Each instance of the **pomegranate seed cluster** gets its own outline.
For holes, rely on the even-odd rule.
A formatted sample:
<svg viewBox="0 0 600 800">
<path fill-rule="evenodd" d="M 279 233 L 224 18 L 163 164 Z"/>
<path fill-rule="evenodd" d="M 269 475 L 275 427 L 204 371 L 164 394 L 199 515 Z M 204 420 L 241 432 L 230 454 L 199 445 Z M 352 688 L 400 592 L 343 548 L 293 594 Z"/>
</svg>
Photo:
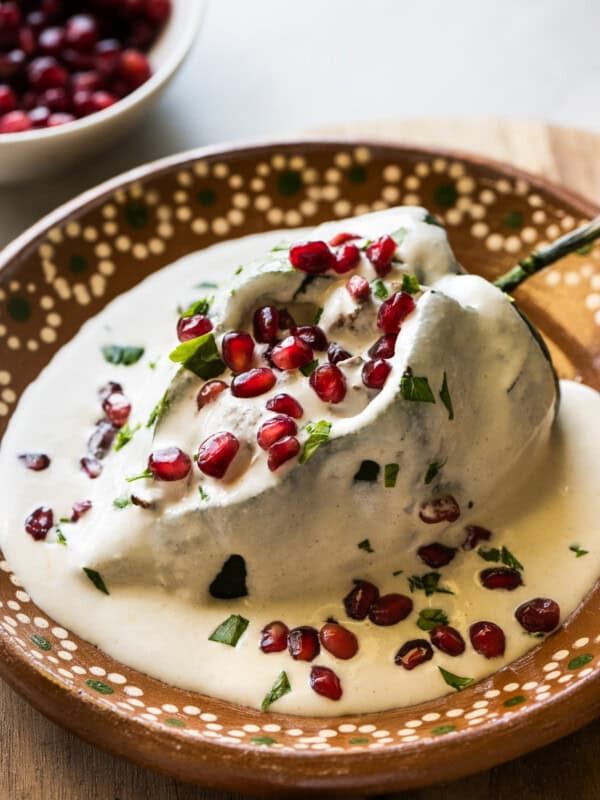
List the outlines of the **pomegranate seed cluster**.
<svg viewBox="0 0 600 800">
<path fill-rule="evenodd" d="M 35 129 L 56 127 L 108 108 L 146 82 L 153 73 L 146 54 L 154 42 L 171 13 L 171 0 L 29 0 L 22 2 L 0 2 L 0 133 L 18 133 Z"/>
</svg>

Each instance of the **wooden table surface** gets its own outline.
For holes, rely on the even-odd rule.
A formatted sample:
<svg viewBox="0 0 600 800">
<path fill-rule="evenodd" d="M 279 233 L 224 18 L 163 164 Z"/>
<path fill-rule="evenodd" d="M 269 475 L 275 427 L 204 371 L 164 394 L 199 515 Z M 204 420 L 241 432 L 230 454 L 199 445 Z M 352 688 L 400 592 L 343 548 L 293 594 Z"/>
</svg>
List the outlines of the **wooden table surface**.
<svg viewBox="0 0 600 800">
<path fill-rule="evenodd" d="M 234 800 L 240 796 L 200 789 L 154 774 L 99 751 L 49 722 L 0 682 L 0 718 L 2 722 L 0 749 L 0 800 L 196 800 Z M 600 203 L 600 135 L 546 126 L 542 124 L 490 121 L 439 120 L 369 123 L 319 131 L 330 135 L 343 134 L 385 139 L 405 143 L 457 148 L 494 157 L 542 174 Z M 599 721 L 575 734 L 532 754 L 491 770 L 445 786 L 394 795 L 397 800 L 585 800 L 600 799 L 600 725 Z"/>
</svg>

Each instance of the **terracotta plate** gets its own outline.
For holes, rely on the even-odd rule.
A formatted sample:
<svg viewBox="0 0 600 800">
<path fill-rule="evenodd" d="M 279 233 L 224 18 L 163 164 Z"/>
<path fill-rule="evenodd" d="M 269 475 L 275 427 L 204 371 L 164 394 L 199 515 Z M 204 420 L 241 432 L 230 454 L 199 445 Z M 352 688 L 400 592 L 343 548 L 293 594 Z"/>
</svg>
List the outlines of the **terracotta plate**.
<svg viewBox="0 0 600 800">
<path fill-rule="evenodd" d="M 199 248 L 248 233 L 307 225 L 402 203 L 424 205 L 444 219 L 457 257 L 469 270 L 493 278 L 534 247 L 570 229 L 599 210 L 575 195 L 510 167 L 454 153 L 434 153 L 389 145 L 338 141 L 305 141 L 188 153 L 144 167 L 88 192 L 48 217 L 7 248 L 0 259 L 0 436 L 24 388 L 62 345 L 106 303 L 150 273 Z M 584 724 L 600 712 L 600 590 L 597 586 L 566 624 L 533 651 L 484 682 L 430 703 L 369 715 L 324 719 L 265 714 L 164 685 L 117 662 L 62 628 L 33 603 L 5 561 L 0 562 L 0 671 L 6 680 L 49 717 L 101 747 L 177 777 L 210 786 L 247 791 L 333 791 L 343 794 L 391 791 L 459 777 L 527 752 Z M 571 256 L 530 281 L 517 297 L 547 338 L 561 375 L 600 387 L 600 248 Z"/>
</svg>

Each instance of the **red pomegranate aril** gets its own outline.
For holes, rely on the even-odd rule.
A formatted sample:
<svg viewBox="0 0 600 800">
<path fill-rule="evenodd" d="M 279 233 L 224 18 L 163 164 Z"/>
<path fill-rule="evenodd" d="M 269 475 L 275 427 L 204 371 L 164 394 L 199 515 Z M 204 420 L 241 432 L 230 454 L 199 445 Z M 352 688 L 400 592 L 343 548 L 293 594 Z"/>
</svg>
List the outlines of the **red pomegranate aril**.
<svg viewBox="0 0 600 800">
<path fill-rule="evenodd" d="M 480 526 L 474 525 L 469 525 L 465 527 L 466 536 L 461 548 L 466 551 L 469 551 L 477 547 L 480 542 L 485 541 L 489 541 L 492 535 L 490 531 Z"/>
<path fill-rule="evenodd" d="M 258 396 L 267 392 L 276 384 L 276 377 L 273 371 L 266 367 L 262 367 L 249 370 L 237 375 L 233 378 L 231 385 L 231 392 L 235 397 L 249 398 Z"/>
<path fill-rule="evenodd" d="M 502 590 L 513 591 L 523 584 L 521 574 L 518 570 L 507 567 L 494 567 L 483 570 L 480 574 L 480 581 L 484 588 L 492 590 Z"/>
<path fill-rule="evenodd" d="M 36 103 L 44 106 L 48 108 L 53 112 L 66 112 L 71 106 L 71 98 L 69 93 L 63 87 L 54 87 L 44 90 L 37 98 Z"/>
<path fill-rule="evenodd" d="M 277 415 L 264 422 L 260 427 L 257 434 L 257 440 L 260 447 L 267 451 L 274 443 L 287 436 L 294 436 L 297 432 L 297 426 L 293 419 L 284 415 Z"/>
<path fill-rule="evenodd" d="M 205 315 L 198 314 L 186 317 L 182 317 L 178 320 L 177 327 L 177 337 L 180 342 L 184 342 L 201 336 L 211 331 L 213 327 L 212 323 Z"/>
<path fill-rule="evenodd" d="M 51 112 L 46 106 L 40 106 L 30 110 L 28 115 L 34 129 L 37 129 L 47 127 Z"/>
<path fill-rule="evenodd" d="M 367 247 L 366 256 L 373 266 L 375 270 L 380 277 L 384 277 L 390 272 L 397 245 L 394 239 L 388 235 L 384 235 Z"/>
<path fill-rule="evenodd" d="M 395 347 L 397 339 L 397 333 L 390 333 L 382 336 L 372 345 L 368 352 L 369 356 L 374 359 L 389 359 L 393 357 L 395 353 Z"/>
<path fill-rule="evenodd" d="M 275 442 L 269 449 L 268 454 L 268 467 L 270 471 L 275 471 L 284 463 L 298 455 L 300 451 L 300 442 L 293 436 L 287 436 Z"/>
<path fill-rule="evenodd" d="M 455 657 L 461 654 L 465 651 L 465 642 L 461 634 L 455 628 L 445 625 L 439 625 L 432 629 L 430 633 L 430 638 L 433 645 L 442 652 L 448 655 Z"/>
<path fill-rule="evenodd" d="M 455 498 L 451 495 L 447 495 L 422 504 L 419 511 L 419 517 L 424 523 L 431 524 L 435 524 L 441 522 L 455 522 L 460 516 L 460 508 Z"/>
<path fill-rule="evenodd" d="M 288 330 L 291 331 L 296 327 L 296 323 L 293 317 L 287 309 L 284 308 L 279 310 L 279 330 L 284 331 Z"/>
<path fill-rule="evenodd" d="M 343 690 L 339 679 L 335 672 L 329 668 L 315 665 L 311 668 L 310 679 L 311 688 L 318 694 L 331 700 L 336 701 L 342 697 Z"/>
<path fill-rule="evenodd" d="M 278 412 L 297 419 L 301 418 L 303 415 L 303 409 L 300 403 L 294 398 L 288 394 L 284 393 L 281 393 L 269 399 L 266 404 L 266 408 L 271 411 Z"/>
<path fill-rule="evenodd" d="M 96 71 L 76 72 L 71 79 L 71 87 L 74 92 L 83 91 L 91 93 L 102 88 L 102 76 Z"/>
<path fill-rule="evenodd" d="M 360 261 L 360 250 L 355 244 L 344 244 L 336 250 L 333 268 L 337 274 L 344 274 L 356 268 Z"/>
<path fill-rule="evenodd" d="M 378 311 L 377 322 L 378 327 L 386 333 L 391 334 L 398 333 L 404 320 L 415 310 L 415 302 L 410 294 L 403 292 L 397 292 L 392 295 L 382 303 Z"/>
<path fill-rule="evenodd" d="M 77 50 L 88 51 L 93 49 L 98 40 L 98 26 L 94 17 L 89 14 L 81 13 L 73 16 L 68 19 L 65 27 L 65 41 L 67 45 Z"/>
<path fill-rule="evenodd" d="M 5 134 L 26 132 L 32 128 L 32 123 L 27 113 L 23 111 L 15 110 L 0 117 L 0 133 Z"/>
<path fill-rule="evenodd" d="M 454 559 L 456 553 L 456 549 L 437 542 L 429 544 L 418 547 L 417 554 L 420 559 L 428 566 L 434 569 L 438 569 L 447 565 Z"/>
<path fill-rule="evenodd" d="M 26 55 L 22 49 L 14 49 L 7 53 L 0 53 L 0 79 L 11 79 L 16 77 L 21 71 L 25 65 L 26 61 Z"/>
<path fill-rule="evenodd" d="M 433 649 L 430 643 L 424 639 L 414 639 L 406 642 L 397 652 L 394 659 L 395 663 L 400 666 L 409 671 L 426 662 L 433 658 Z"/>
<path fill-rule="evenodd" d="M 151 67 L 145 55 L 137 49 L 126 49 L 121 55 L 118 70 L 120 75 L 131 89 L 137 88 L 147 81 L 151 75 Z"/>
<path fill-rule="evenodd" d="M 255 311 L 253 319 L 253 325 L 254 337 L 257 342 L 264 343 L 273 343 L 277 341 L 280 319 L 280 315 L 278 309 L 273 306 L 263 306 Z"/>
<path fill-rule="evenodd" d="M 329 362 L 333 364 L 352 358 L 352 354 L 350 353 L 337 343 L 332 342 L 329 346 L 327 351 L 328 357 Z"/>
<path fill-rule="evenodd" d="M 101 400 L 103 401 L 110 395 L 114 393 L 123 393 L 123 388 L 121 384 L 117 382 L 113 381 L 109 381 L 98 390 L 98 394 Z"/>
<path fill-rule="evenodd" d="M 320 653 L 320 648 L 318 632 L 315 628 L 308 626 L 300 626 L 289 631 L 287 639 L 288 643 L 288 649 L 293 659 L 305 661 L 311 661 Z"/>
<path fill-rule="evenodd" d="M 366 387 L 379 390 L 384 386 L 391 370 L 390 364 L 386 361 L 382 359 L 377 359 L 365 363 L 362 370 L 362 381 Z"/>
<path fill-rule="evenodd" d="M 350 241 L 357 240 L 363 237 L 359 235 L 346 232 L 342 232 L 333 236 L 329 241 L 329 245 L 332 247 L 337 247 L 342 245 Z"/>
<path fill-rule="evenodd" d="M 409 616 L 413 609 L 413 603 L 410 597 L 396 593 L 392 593 L 380 596 L 370 607 L 368 616 L 372 623 L 379 626 L 387 626 L 394 625 Z"/>
<path fill-rule="evenodd" d="M 293 334 L 307 344 L 314 350 L 321 352 L 327 350 L 328 344 L 325 332 L 319 326 L 301 326 L 293 329 Z"/>
<path fill-rule="evenodd" d="M 478 621 L 471 625 L 469 631 L 469 635 L 472 647 L 479 654 L 489 659 L 502 656 L 505 651 L 505 635 L 502 629 L 495 623 L 488 621 Z"/>
<path fill-rule="evenodd" d="M 102 459 L 108 452 L 112 445 L 118 429 L 110 421 L 103 419 L 98 422 L 88 441 L 87 445 L 88 451 L 98 459 Z"/>
<path fill-rule="evenodd" d="M 103 468 L 101 461 L 92 456 L 87 456 L 80 459 L 80 465 L 82 470 L 87 474 L 90 479 L 97 479 L 101 475 Z"/>
<path fill-rule="evenodd" d="M 275 345 L 272 349 L 270 356 L 271 360 L 276 367 L 283 370 L 291 370 L 304 366 L 313 360 L 313 351 L 310 345 L 309 345 L 299 337 L 295 335 L 290 335 Z"/>
<path fill-rule="evenodd" d="M 340 369 L 334 364 L 325 364 L 316 368 L 312 373 L 310 377 L 310 385 L 322 401 L 334 404 L 341 402 L 344 398 L 346 394 L 346 381 L 344 376 Z"/>
<path fill-rule="evenodd" d="M 263 653 L 281 652 L 287 648 L 289 629 L 282 621 L 273 621 L 264 627 L 261 632 L 260 642 L 259 646 Z"/>
<path fill-rule="evenodd" d="M 371 295 L 371 288 L 369 282 L 363 277 L 359 275 L 353 275 L 347 282 L 345 288 L 352 298 L 359 302 L 367 300 Z"/>
<path fill-rule="evenodd" d="M 72 509 L 71 522 L 75 523 L 85 514 L 92 508 L 92 500 L 82 500 L 74 502 Z"/>
<path fill-rule="evenodd" d="M 322 626 L 319 633 L 319 637 L 322 647 L 337 658 L 345 660 L 352 658 L 357 652 L 359 648 L 358 641 L 355 635 L 349 630 L 338 623 L 333 621 L 329 621 Z"/>
<path fill-rule="evenodd" d="M 117 97 L 109 92 L 102 90 L 97 90 L 92 95 L 92 101 L 93 113 L 95 113 L 107 109 L 116 103 L 118 99 Z"/>
<path fill-rule="evenodd" d="M 75 114 L 79 118 L 87 116 L 95 111 L 92 96 L 92 92 L 85 90 L 79 90 L 74 92 L 72 100 L 72 107 Z"/>
<path fill-rule="evenodd" d="M 92 51 L 81 51 L 72 47 L 70 48 L 65 47 L 61 52 L 61 59 L 64 64 L 66 64 L 70 71 L 75 72 L 87 71 L 94 68 L 94 56 Z"/>
<path fill-rule="evenodd" d="M 178 447 L 172 446 L 153 451 L 150 455 L 148 461 L 148 469 L 156 480 L 165 481 L 176 481 L 184 479 L 189 475 L 192 466 L 192 462 L 189 456 Z"/>
<path fill-rule="evenodd" d="M 29 470 L 38 472 L 46 469 L 50 466 L 51 460 L 46 454 L 41 453 L 27 452 L 28 453 L 23 453 L 18 456 L 19 460 L 23 463 L 25 467 Z"/>
<path fill-rule="evenodd" d="M 197 463 L 199 470 L 209 476 L 219 479 L 223 478 L 226 473 L 228 468 L 238 452 L 240 444 L 237 438 L 230 432 L 223 431 L 215 433 L 204 440 L 199 447 Z"/>
<path fill-rule="evenodd" d="M 58 127 L 69 123 L 75 121 L 76 117 L 70 113 L 60 112 L 56 112 L 51 114 L 49 118 L 48 117 L 47 127 Z"/>
<path fill-rule="evenodd" d="M 204 385 L 199 391 L 197 397 L 197 406 L 199 410 L 208 404 L 215 401 L 218 396 L 227 388 L 227 384 L 221 380 L 211 380 L 204 384 Z"/>
<path fill-rule="evenodd" d="M 518 607 L 515 612 L 515 616 L 520 625 L 527 631 L 531 633 L 548 633 L 554 630 L 559 625 L 560 619 L 560 607 L 553 599 L 537 597 L 525 602 Z"/>
<path fill-rule="evenodd" d="M 44 53 L 48 55 L 58 56 L 63 46 L 65 38 L 65 33 L 63 27 L 49 27 L 41 31 L 38 37 L 38 45 L 40 50 Z"/>
<path fill-rule="evenodd" d="M 354 587 L 346 596 L 343 601 L 347 616 L 356 620 L 364 620 L 367 616 L 371 607 L 379 598 L 379 590 L 375 585 L 367 581 L 358 581 Z"/>
<path fill-rule="evenodd" d="M 0 114 L 5 114 L 15 110 L 17 103 L 17 98 L 15 93 L 10 86 L 3 84 L 0 87 Z"/>
<path fill-rule="evenodd" d="M 41 56 L 30 62 L 27 70 L 29 82 L 34 89 L 42 90 L 54 87 L 64 87 L 67 83 L 68 77 L 66 71 L 53 56 Z"/>
<path fill-rule="evenodd" d="M 37 44 L 37 38 L 33 29 L 29 27 L 23 27 L 19 30 L 18 43 L 20 48 L 27 56 L 31 56 L 35 52 Z"/>
<path fill-rule="evenodd" d="M 106 415 L 112 424 L 120 428 L 128 422 L 132 407 L 130 402 L 126 396 L 120 392 L 114 392 L 104 399 L 102 407 Z"/>
<path fill-rule="evenodd" d="M 327 244 L 322 241 L 308 241 L 293 245 L 290 249 L 289 255 L 289 259 L 293 267 L 298 270 L 311 274 L 320 274 L 334 267 L 336 259 L 334 254 Z"/>
<path fill-rule="evenodd" d="M 25 18 L 25 22 L 28 27 L 32 29 L 35 33 L 39 33 L 49 22 L 49 16 L 44 12 L 40 10 L 35 10 L 28 13 Z"/>
<path fill-rule="evenodd" d="M 171 11 L 171 0 L 145 0 L 145 12 L 150 19 L 155 23 L 160 24 L 164 23 L 169 18 Z"/>
<path fill-rule="evenodd" d="M 0 31 L 17 30 L 22 20 L 21 12 L 16 2 L 4 2 L 0 4 Z"/>
<path fill-rule="evenodd" d="M 94 63 L 97 70 L 105 76 L 110 76 L 114 74 L 119 64 L 122 50 L 122 44 L 116 39 L 105 39 L 97 43 L 94 49 Z"/>
<path fill-rule="evenodd" d="M 52 509 L 46 506 L 41 506 L 29 514 L 25 521 L 25 531 L 32 536 L 34 540 L 39 541 L 44 540 L 54 524 L 54 517 Z"/>
<path fill-rule="evenodd" d="M 254 341 L 251 335 L 245 332 L 239 331 L 232 331 L 225 334 L 221 342 L 222 354 L 223 359 L 226 364 L 233 372 L 238 373 L 246 372 L 250 367 L 252 363 L 254 352 Z"/>
</svg>

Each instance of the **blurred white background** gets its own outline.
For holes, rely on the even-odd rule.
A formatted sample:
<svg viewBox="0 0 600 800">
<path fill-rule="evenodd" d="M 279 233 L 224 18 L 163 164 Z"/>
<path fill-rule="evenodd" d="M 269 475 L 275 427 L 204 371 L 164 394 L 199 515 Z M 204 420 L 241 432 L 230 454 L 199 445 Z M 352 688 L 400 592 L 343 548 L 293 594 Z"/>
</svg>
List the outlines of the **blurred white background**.
<svg viewBox="0 0 600 800">
<path fill-rule="evenodd" d="M 150 118 L 118 146 L 67 177 L 41 185 L 0 190 L 0 245 L 64 200 L 125 169 L 179 150 L 235 139 L 277 136 L 316 127 L 354 121 L 426 117 L 506 117 L 543 120 L 565 125 L 600 129 L 600 3 L 596 0 L 421 0 L 287 0 L 211 0 L 196 48 Z"/>
</svg>

